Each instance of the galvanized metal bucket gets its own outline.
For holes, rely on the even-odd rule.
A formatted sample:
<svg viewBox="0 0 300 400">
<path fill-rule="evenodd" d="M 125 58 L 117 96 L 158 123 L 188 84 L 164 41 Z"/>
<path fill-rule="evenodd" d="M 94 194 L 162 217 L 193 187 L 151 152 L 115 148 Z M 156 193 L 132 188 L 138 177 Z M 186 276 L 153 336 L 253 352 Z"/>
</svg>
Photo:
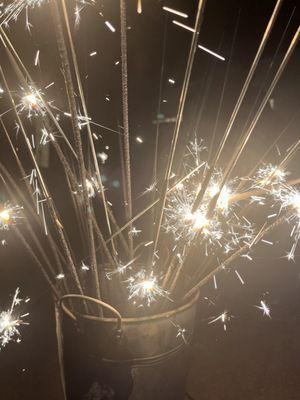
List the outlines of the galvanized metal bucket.
<svg viewBox="0 0 300 400">
<path fill-rule="evenodd" d="M 198 295 L 176 309 L 168 312 L 141 318 L 122 318 L 119 312 L 108 304 L 89 297 L 76 295 L 67 295 L 62 298 L 57 308 L 57 333 L 63 383 L 67 400 L 183 400 L 185 396 L 185 384 L 188 367 L 188 347 L 193 333 Z M 67 306 L 67 299 L 72 299 L 73 305 L 77 297 L 86 301 L 97 303 L 108 309 L 115 315 L 111 318 L 101 317 L 81 314 L 70 310 Z"/>
</svg>

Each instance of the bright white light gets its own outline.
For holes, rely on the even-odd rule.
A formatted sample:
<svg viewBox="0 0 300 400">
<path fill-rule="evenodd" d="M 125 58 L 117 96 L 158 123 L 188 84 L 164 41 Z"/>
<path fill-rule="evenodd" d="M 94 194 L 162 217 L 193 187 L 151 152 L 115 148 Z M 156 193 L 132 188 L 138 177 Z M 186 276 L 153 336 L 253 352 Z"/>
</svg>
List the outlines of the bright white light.
<svg viewBox="0 0 300 400">
<path fill-rule="evenodd" d="M 109 21 L 105 21 L 105 25 L 111 30 L 109 31 L 115 32 L 116 30 L 114 27 Z"/>
<path fill-rule="evenodd" d="M 0 219 L 6 222 L 8 222 L 10 218 L 10 215 L 9 210 L 4 210 L 0 212 Z"/>
<path fill-rule="evenodd" d="M 194 32 L 195 32 L 195 29 L 180 22 L 175 20 L 171 21 L 173 22 L 173 24 L 177 25 L 189 31 Z"/>
<path fill-rule="evenodd" d="M 187 14 L 171 8 L 165 6 L 164 5 L 163 10 L 179 16 L 184 18 L 188 18 L 188 15 Z"/>
<path fill-rule="evenodd" d="M 225 58 L 222 56 L 221 56 L 205 47 L 201 45 L 198 45 L 199 48 L 208 53 L 223 61 L 225 61 Z"/>
</svg>

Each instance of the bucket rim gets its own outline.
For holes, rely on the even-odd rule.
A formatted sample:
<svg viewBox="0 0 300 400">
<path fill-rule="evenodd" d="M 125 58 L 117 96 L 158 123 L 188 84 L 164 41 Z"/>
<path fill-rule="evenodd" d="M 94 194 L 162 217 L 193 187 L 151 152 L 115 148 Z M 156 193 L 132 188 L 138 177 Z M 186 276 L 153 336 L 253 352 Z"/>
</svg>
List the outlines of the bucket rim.
<svg viewBox="0 0 300 400">
<path fill-rule="evenodd" d="M 121 317 L 122 324 L 128 325 L 133 324 L 139 322 L 145 322 L 159 320 L 163 319 L 167 319 L 176 314 L 180 312 L 184 311 L 190 307 L 195 303 L 196 303 L 199 297 L 199 291 L 197 291 L 195 295 L 191 297 L 189 301 L 174 309 L 165 312 L 147 316 L 137 317 Z M 70 311 L 60 300 L 59 305 L 65 313 L 70 318 L 74 320 L 74 316 L 75 316 L 92 321 L 97 321 L 101 323 L 116 323 L 119 319 L 116 317 L 103 317 L 91 315 L 80 313 L 76 311 Z"/>
</svg>

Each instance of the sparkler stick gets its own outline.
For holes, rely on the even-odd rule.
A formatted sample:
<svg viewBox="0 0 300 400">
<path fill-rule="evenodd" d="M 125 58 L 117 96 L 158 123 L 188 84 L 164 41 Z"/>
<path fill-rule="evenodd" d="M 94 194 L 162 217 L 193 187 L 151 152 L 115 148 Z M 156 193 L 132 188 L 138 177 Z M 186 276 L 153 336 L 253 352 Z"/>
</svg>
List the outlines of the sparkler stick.
<svg viewBox="0 0 300 400">
<path fill-rule="evenodd" d="M 264 85 L 268 78 L 277 55 L 279 51 L 287 31 L 291 21 L 296 8 L 295 6 L 291 14 L 289 19 L 282 34 L 278 44 L 270 62 L 266 74 L 264 75 L 264 79 L 259 91 L 257 94 L 255 101 L 254 101 L 250 110 L 248 114 L 248 117 L 244 124 L 244 128 L 243 126 L 242 131 L 243 133 L 247 127 L 252 114 L 253 110 L 255 110 L 257 103 L 261 97 L 262 92 L 263 93 L 265 85 Z"/>
<path fill-rule="evenodd" d="M 197 13 L 195 24 L 189 55 L 180 98 L 177 116 L 173 135 L 170 153 L 168 160 L 166 171 L 164 179 L 161 198 L 159 202 L 159 206 L 158 217 L 156 225 L 156 229 L 152 256 L 151 265 L 153 264 L 154 256 L 157 247 L 162 223 L 168 188 L 171 172 L 179 134 L 186 97 L 192 70 L 193 63 L 196 50 L 199 32 L 203 16 L 205 0 L 199 0 L 198 4 Z"/>
<path fill-rule="evenodd" d="M 129 134 L 128 100 L 128 82 L 127 59 L 127 39 L 126 10 L 126 5 L 125 0 L 120 0 L 120 16 L 121 38 L 121 59 L 122 75 L 121 73 L 122 81 L 122 99 L 123 115 L 124 137 L 124 157 L 125 165 L 126 187 L 126 197 L 127 201 L 125 205 L 126 219 L 128 221 L 132 219 L 132 200 L 131 185 L 132 187 L 131 178 L 130 151 Z M 129 235 L 130 257 L 131 259 L 133 255 L 133 239 L 132 235 Z M 131 224 L 128 228 L 132 229 Z"/>
<path fill-rule="evenodd" d="M 300 35 L 300 28 L 298 28 L 282 61 L 269 88 L 256 113 L 253 120 L 241 141 L 241 142 L 237 149 L 234 153 L 229 163 L 224 175 L 219 191 L 216 196 L 212 199 L 212 203 L 210 207 L 210 211 L 213 209 L 218 199 L 222 189 L 234 168 L 248 141 L 255 127 L 257 122 L 261 115 L 285 67 L 295 48 L 298 42 Z M 297 150 L 300 143 L 300 139 L 293 147 L 291 151 L 283 161 L 285 162 L 292 153 Z"/>
<path fill-rule="evenodd" d="M 160 73 L 160 77 L 159 90 L 158 96 L 157 113 L 158 116 L 160 114 L 162 97 L 162 93 L 163 81 L 165 65 L 166 44 L 167 32 L 167 25 L 168 19 L 167 17 L 165 21 L 164 34 L 163 40 L 162 57 Z M 156 125 L 155 147 L 154 157 L 153 170 L 153 177 L 152 181 L 157 183 L 157 177 L 158 157 L 158 153 L 159 135 L 160 125 L 158 122 Z"/>
<path fill-rule="evenodd" d="M 74 45 L 71 33 L 70 25 L 66 7 L 65 0 L 61 0 L 64 18 L 70 47 L 73 64 L 80 96 L 84 114 L 85 118 L 86 118 L 88 135 L 90 146 L 92 153 L 92 157 L 96 174 L 97 179 L 101 193 L 105 214 L 107 226 L 111 236 L 111 228 L 108 213 L 106 200 L 99 167 L 96 154 L 95 148 L 94 146 L 92 133 L 90 127 L 85 99 L 81 82 L 78 64 Z M 113 241 L 112 244 L 113 247 Z"/>
<path fill-rule="evenodd" d="M 12 96 L 4 74 L 1 65 L 0 68 L 0 73 L 11 103 L 13 107 L 18 123 L 31 159 L 36 170 L 46 199 L 51 217 L 59 235 L 64 250 L 67 258 L 68 263 L 76 283 L 78 289 L 81 294 L 83 293 L 81 285 L 70 251 L 69 246 L 68 246 L 63 228 L 60 222 L 52 199 L 50 196 L 42 175 L 32 150 L 31 146 L 29 142 L 22 122 L 16 108 L 14 100 Z"/>
<path fill-rule="evenodd" d="M 228 124 L 225 131 L 224 135 L 216 152 L 211 163 L 211 168 L 207 172 L 195 201 L 192 212 L 193 211 L 194 213 L 199 206 L 203 198 L 208 186 L 212 176 L 214 168 L 219 160 L 221 154 L 228 138 L 237 115 L 246 93 L 255 71 L 272 29 L 277 17 L 279 11 L 281 6 L 282 0 L 277 0 L 275 7 L 271 16 L 258 49 L 248 74 L 236 104 L 232 113 Z"/>
<path fill-rule="evenodd" d="M 229 267 L 232 262 L 233 261 L 242 254 L 249 248 L 248 243 L 238 250 L 216 267 L 208 274 L 196 284 L 184 295 L 183 299 L 187 299 L 201 287 L 207 283 L 211 278 L 222 270 L 226 267 Z M 293 211 L 288 211 L 282 216 L 276 220 L 262 231 L 261 231 L 259 236 L 256 241 L 256 243 L 263 237 L 277 227 L 286 221 L 288 217 L 292 214 Z"/>
<path fill-rule="evenodd" d="M 123 141 L 122 136 L 119 136 L 119 141 L 120 159 L 121 171 L 122 183 L 121 187 L 122 185 L 123 200 L 124 204 L 126 204 L 128 203 L 126 185 L 126 180 L 125 167 L 124 156 L 123 145 Z"/>
<path fill-rule="evenodd" d="M 68 56 L 63 34 L 57 3 L 54 0 L 53 5 L 54 15 L 57 37 L 58 46 L 64 72 L 65 81 L 73 129 L 78 159 L 80 178 L 82 189 L 84 202 L 88 239 L 88 245 L 91 265 L 95 276 L 96 295 L 99 300 L 101 299 L 100 283 L 99 278 L 97 261 L 95 247 L 92 220 L 92 211 L 87 189 L 87 180 L 83 152 L 81 137 L 81 133 L 79 127 L 77 115 L 77 108 L 74 93 L 74 88 L 72 80 L 71 72 L 68 60 Z"/>
</svg>

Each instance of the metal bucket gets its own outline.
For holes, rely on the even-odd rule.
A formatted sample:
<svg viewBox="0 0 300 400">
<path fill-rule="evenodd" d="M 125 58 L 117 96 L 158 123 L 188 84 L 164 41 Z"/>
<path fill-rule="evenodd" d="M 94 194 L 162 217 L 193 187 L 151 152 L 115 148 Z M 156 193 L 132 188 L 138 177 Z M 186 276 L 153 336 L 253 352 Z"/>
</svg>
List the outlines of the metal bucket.
<svg viewBox="0 0 300 400">
<path fill-rule="evenodd" d="M 135 318 L 122 318 L 116 309 L 98 300 L 87 297 L 85 299 L 102 305 L 115 314 L 113 318 L 103 318 L 80 314 L 70 310 L 66 304 L 66 299 L 71 298 L 84 298 L 84 296 L 69 295 L 62 298 L 57 309 L 57 332 L 63 382 L 67 400 L 174 400 L 183 400 L 185 396 L 185 384 L 188 365 L 188 348 L 193 332 L 198 294 L 185 304 L 171 311 L 147 317 Z"/>
</svg>

